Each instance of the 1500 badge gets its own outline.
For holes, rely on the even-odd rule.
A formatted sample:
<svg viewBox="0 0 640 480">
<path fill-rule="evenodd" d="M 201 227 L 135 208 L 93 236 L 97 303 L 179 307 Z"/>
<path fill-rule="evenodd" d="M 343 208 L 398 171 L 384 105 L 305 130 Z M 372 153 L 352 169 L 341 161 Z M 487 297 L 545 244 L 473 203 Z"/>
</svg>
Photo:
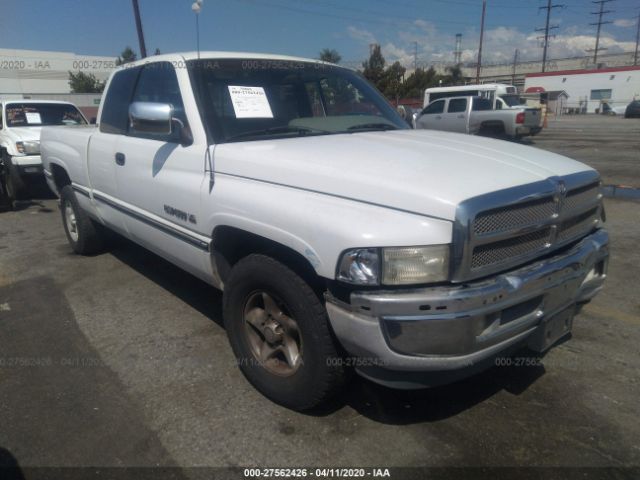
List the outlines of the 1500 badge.
<svg viewBox="0 0 640 480">
<path fill-rule="evenodd" d="M 164 205 L 164 210 L 166 214 L 173 216 L 183 221 L 188 222 L 193 224 L 197 224 L 196 216 L 175 208 L 168 205 Z"/>
</svg>

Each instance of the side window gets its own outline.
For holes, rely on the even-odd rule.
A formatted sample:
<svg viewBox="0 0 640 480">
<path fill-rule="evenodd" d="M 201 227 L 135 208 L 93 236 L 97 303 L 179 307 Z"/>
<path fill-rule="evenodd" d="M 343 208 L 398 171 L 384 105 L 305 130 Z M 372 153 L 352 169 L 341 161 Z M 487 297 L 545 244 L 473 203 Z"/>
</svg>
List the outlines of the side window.
<svg viewBox="0 0 640 480">
<path fill-rule="evenodd" d="M 132 102 L 146 102 L 170 104 L 173 108 L 173 116 L 179 120 L 186 126 L 187 121 L 184 107 L 175 70 L 171 63 L 167 62 L 157 62 L 146 65 L 141 72 L 133 95 Z M 137 137 L 146 138 L 168 142 L 176 143 L 180 142 L 179 130 L 175 127 L 170 135 L 142 133 L 128 131 L 127 135 Z"/>
<path fill-rule="evenodd" d="M 492 110 L 492 102 L 489 100 L 485 98 L 479 97 L 475 97 L 474 99 L 473 108 L 472 106 L 473 111 L 485 111 Z"/>
<path fill-rule="evenodd" d="M 426 107 L 423 111 L 422 114 L 438 114 L 443 113 L 444 110 L 445 100 L 440 100 L 435 102 L 434 102 Z"/>
<path fill-rule="evenodd" d="M 465 112 L 467 107 L 467 99 L 465 98 L 463 99 L 453 99 L 449 100 L 448 110 L 448 113 L 454 113 Z"/>
<path fill-rule="evenodd" d="M 140 70 L 139 68 L 129 68 L 117 72 L 112 79 L 105 98 L 100 120 L 100 131 L 105 133 L 116 134 L 126 134 L 128 123 L 128 109 L 135 84 L 136 78 Z"/>
<path fill-rule="evenodd" d="M 3 127 L 3 110 L 1 104 L 0 106 L 0 129 L 4 128 Z"/>
</svg>

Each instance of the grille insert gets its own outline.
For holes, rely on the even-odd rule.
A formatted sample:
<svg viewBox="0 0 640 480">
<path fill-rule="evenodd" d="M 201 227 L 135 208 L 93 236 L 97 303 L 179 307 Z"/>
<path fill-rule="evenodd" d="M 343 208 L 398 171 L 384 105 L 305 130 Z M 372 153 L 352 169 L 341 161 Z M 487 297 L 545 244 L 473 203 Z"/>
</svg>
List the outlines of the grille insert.
<svg viewBox="0 0 640 480">
<path fill-rule="evenodd" d="M 545 197 L 545 198 L 506 207 L 501 207 L 483 212 L 476 216 L 473 225 L 474 231 L 476 235 L 483 235 L 502 232 L 542 222 L 551 218 L 555 211 L 555 203 L 551 197 Z"/>
<path fill-rule="evenodd" d="M 474 248 L 471 261 L 471 269 L 473 270 L 497 264 L 540 251 L 549 246 L 551 238 L 551 228 L 548 227 L 541 230 L 521 236 L 479 246 Z"/>
<path fill-rule="evenodd" d="M 558 237 L 558 241 L 564 241 L 572 238 L 582 233 L 586 233 L 594 226 L 598 219 L 598 208 L 595 208 L 588 211 L 562 223 L 559 228 Z"/>
<path fill-rule="evenodd" d="M 573 190 L 568 193 L 563 206 L 565 210 L 572 210 L 585 204 L 596 201 L 599 193 L 599 183 L 597 182 Z"/>
</svg>

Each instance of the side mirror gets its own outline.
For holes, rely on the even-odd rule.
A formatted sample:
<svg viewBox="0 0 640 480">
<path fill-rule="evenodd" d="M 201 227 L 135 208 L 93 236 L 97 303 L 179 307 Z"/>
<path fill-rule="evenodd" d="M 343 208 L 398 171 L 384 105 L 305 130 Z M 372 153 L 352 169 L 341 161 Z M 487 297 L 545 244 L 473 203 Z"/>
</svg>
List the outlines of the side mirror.
<svg viewBox="0 0 640 480">
<path fill-rule="evenodd" d="M 130 127 L 132 131 L 139 133 L 146 133 L 162 135 L 170 135 L 172 132 L 172 125 L 173 109 L 170 104 L 143 102 L 135 102 L 129 105 L 129 111 Z"/>
</svg>

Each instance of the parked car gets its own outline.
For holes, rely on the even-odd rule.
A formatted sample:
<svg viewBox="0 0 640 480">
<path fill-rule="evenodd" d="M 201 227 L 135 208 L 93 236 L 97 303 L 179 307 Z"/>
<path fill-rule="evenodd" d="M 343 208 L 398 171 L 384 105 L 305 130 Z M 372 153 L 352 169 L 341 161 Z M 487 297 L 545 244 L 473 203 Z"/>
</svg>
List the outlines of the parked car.
<svg viewBox="0 0 640 480">
<path fill-rule="evenodd" d="M 449 382 L 488 367 L 495 359 L 523 346 L 543 352 L 570 333 L 577 306 L 589 301 L 602 287 L 607 272 L 608 246 L 598 172 L 577 161 L 522 145 L 436 131 L 412 131 L 380 93 L 353 70 L 308 59 L 256 54 L 202 52 L 199 57 L 194 54 L 155 56 L 113 71 L 100 106 L 97 126 L 42 129 L 41 145 L 47 182 L 60 195 L 62 223 L 72 249 L 79 254 L 91 254 L 104 248 L 104 229 L 115 230 L 223 291 L 223 318 L 231 346 L 244 376 L 265 396 L 298 411 L 313 408 L 341 391 L 350 368 L 378 383 L 398 388 L 414 388 Z"/>
<path fill-rule="evenodd" d="M 80 125 L 87 124 L 85 117 L 73 104 L 65 102 L 37 100 L 7 100 L 0 103 L 0 206 L 13 208 L 15 201 L 26 197 L 30 185 L 40 181 L 44 183 L 42 175 L 43 170 L 40 154 L 40 131 L 43 126 L 60 125 Z"/>
<path fill-rule="evenodd" d="M 469 97 L 465 96 L 444 98 L 431 103 L 414 119 L 414 126 L 418 129 L 427 129 L 493 136 L 506 136 L 517 139 L 538 134 L 543 129 L 540 125 L 540 110 L 533 108 L 512 108 L 494 110 L 491 100 L 481 97 Z"/>
<path fill-rule="evenodd" d="M 627 106 L 624 114 L 626 119 L 627 118 L 640 118 L 640 100 L 634 100 Z"/>
</svg>

